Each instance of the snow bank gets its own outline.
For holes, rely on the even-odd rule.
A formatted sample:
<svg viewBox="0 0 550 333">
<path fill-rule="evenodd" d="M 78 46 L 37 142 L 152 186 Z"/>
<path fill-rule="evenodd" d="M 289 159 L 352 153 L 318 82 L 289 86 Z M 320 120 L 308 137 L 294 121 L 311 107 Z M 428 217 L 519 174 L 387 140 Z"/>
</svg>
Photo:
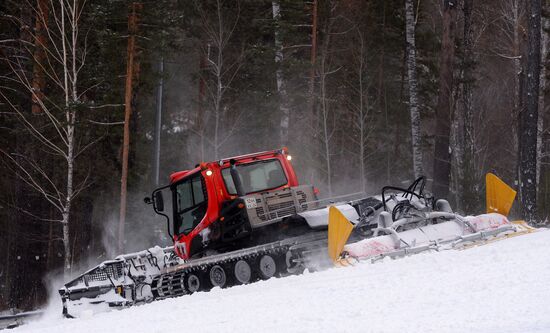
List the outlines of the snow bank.
<svg viewBox="0 0 550 333">
<path fill-rule="evenodd" d="M 386 259 L 376 264 L 363 263 L 353 267 L 333 269 L 327 271 L 264 281 L 258 283 L 165 300 L 120 311 L 114 311 L 78 319 L 63 319 L 60 315 L 50 316 L 17 329 L 11 332 L 131 332 L 164 333 L 176 331 L 189 332 L 428 332 L 550 332 L 550 317 L 546 311 L 550 306 L 550 231 L 540 232 L 513 238 L 466 250 L 422 254 L 397 260 Z"/>
</svg>

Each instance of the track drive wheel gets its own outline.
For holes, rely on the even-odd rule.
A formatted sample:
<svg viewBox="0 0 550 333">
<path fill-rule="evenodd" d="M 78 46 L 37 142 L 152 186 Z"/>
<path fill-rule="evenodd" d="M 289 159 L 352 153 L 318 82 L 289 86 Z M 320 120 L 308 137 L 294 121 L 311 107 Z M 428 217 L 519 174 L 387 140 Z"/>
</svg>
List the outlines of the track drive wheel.
<svg viewBox="0 0 550 333">
<path fill-rule="evenodd" d="M 234 275 L 237 283 L 242 284 L 246 284 L 250 282 L 252 274 L 251 268 L 249 264 L 249 263 L 244 260 L 240 259 L 242 260 L 237 261 L 234 266 Z"/>
<path fill-rule="evenodd" d="M 273 257 L 270 255 L 265 255 L 260 258 L 259 263 L 259 268 L 260 274 L 263 279 L 268 279 L 274 276 L 277 270 L 277 266 L 275 261 Z"/>
<path fill-rule="evenodd" d="M 211 268 L 209 273 L 210 281 L 213 287 L 217 286 L 222 288 L 226 285 L 227 281 L 227 276 L 225 271 L 220 265 L 216 265 Z"/>
<path fill-rule="evenodd" d="M 199 291 L 201 287 L 200 279 L 199 276 L 194 273 L 189 273 L 186 278 L 186 286 L 189 292 L 192 293 Z"/>
</svg>

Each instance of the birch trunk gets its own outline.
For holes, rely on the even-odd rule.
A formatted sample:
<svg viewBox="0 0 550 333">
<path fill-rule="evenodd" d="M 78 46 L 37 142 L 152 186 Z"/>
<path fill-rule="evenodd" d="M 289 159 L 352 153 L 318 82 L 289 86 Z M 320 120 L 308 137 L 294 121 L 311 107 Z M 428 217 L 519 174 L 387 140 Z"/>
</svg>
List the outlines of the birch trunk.
<svg viewBox="0 0 550 333">
<path fill-rule="evenodd" d="M 409 109 L 411 120 L 411 137 L 412 147 L 413 169 L 414 177 L 417 178 L 423 175 L 423 168 L 421 138 L 421 124 L 420 113 L 418 109 L 418 93 L 417 80 L 416 57 L 415 34 L 415 22 L 413 2 L 412 0 L 405 0 L 406 33 L 407 55 L 408 82 L 409 92 Z"/>
<path fill-rule="evenodd" d="M 67 191 L 64 204 L 62 206 L 63 246 L 64 244 L 64 274 L 66 278 L 70 272 L 72 256 L 70 244 L 69 221 L 70 223 L 70 206 L 71 198 L 68 192 L 72 187 L 72 170 L 72 156 L 70 156 L 73 146 L 68 140 L 67 141 L 67 146 L 68 152 L 66 156 L 67 164 L 67 174 L 66 187 Z M 69 74 L 69 66 L 67 58 L 68 54 L 66 42 L 66 30 L 65 19 L 66 21 L 65 5 L 64 1 L 61 1 L 61 30 L 63 58 L 63 76 L 65 104 L 65 113 L 67 124 L 67 139 L 73 134 L 71 123 L 69 107 L 70 109 Z"/>
<path fill-rule="evenodd" d="M 331 39 L 330 36 L 332 20 L 330 18 L 326 21 L 328 22 L 325 30 L 325 34 L 322 46 L 321 57 L 319 69 L 319 96 L 321 119 L 321 130 L 326 170 L 325 168 L 328 193 L 329 197 L 332 197 L 332 176 L 331 153 L 331 143 L 333 130 L 330 126 L 329 121 L 331 110 L 329 99 L 327 92 L 327 77 L 330 73 L 329 62 L 329 48 Z"/>
<path fill-rule="evenodd" d="M 327 185 L 329 197 L 332 197 L 331 158 L 330 144 L 331 138 L 330 130 L 328 122 L 329 120 L 329 113 L 330 111 L 327 99 L 326 84 L 325 59 L 323 58 L 327 55 L 323 55 L 320 77 L 320 96 L 322 119 L 322 123 L 323 141 L 326 169 Z"/>
<path fill-rule="evenodd" d="M 78 86 L 77 53 L 78 19 L 77 14 L 79 9 L 77 0 L 73 0 L 72 5 L 68 3 L 66 5 L 69 12 L 70 45 L 68 50 L 65 37 L 63 40 L 64 66 L 65 90 L 65 109 L 67 125 L 66 124 L 67 153 L 66 157 L 67 163 L 66 198 L 63 207 L 62 219 L 63 231 L 63 241 L 65 254 L 64 263 L 64 273 L 66 277 L 71 272 L 73 252 L 70 245 L 70 221 L 74 187 L 73 180 L 74 176 L 75 150 L 75 134 L 76 112 L 74 108 L 78 101 L 77 84 Z M 62 7 L 62 30 L 65 32 L 65 4 Z M 66 60 L 69 55 L 70 61 Z M 65 36 L 65 33 L 61 34 Z"/>
</svg>

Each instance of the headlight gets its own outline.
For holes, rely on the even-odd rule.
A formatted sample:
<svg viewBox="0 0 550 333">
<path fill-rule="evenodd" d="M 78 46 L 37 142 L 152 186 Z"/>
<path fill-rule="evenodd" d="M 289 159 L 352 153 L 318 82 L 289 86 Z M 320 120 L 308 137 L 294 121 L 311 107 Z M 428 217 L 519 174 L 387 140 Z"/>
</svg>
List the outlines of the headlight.
<svg viewBox="0 0 550 333">
<path fill-rule="evenodd" d="M 207 176 L 211 176 L 213 174 L 212 170 L 207 170 L 206 173 Z"/>
<path fill-rule="evenodd" d="M 286 157 L 289 162 L 292 158 L 292 156 L 291 155 L 287 155 L 287 157 Z"/>
</svg>

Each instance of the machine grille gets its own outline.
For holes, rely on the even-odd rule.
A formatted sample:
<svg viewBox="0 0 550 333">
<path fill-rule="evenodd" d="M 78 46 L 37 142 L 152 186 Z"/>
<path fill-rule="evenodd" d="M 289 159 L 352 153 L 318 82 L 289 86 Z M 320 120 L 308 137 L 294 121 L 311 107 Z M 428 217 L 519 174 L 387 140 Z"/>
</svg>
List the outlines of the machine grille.
<svg viewBox="0 0 550 333">
<path fill-rule="evenodd" d="M 296 193 L 298 203 L 303 210 L 307 210 L 308 206 L 306 203 L 307 201 L 307 197 L 304 191 L 300 190 L 296 191 Z"/>
<path fill-rule="evenodd" d="M 123 263 L 121 262 L 119 263 L 115 263 L 107 265 L 102 268 L 98 268 L 91 272 L 85 275 L 86 279 L 89 281 L 105 281 L 109 280 L 109 276 L 112 279 L 117 279 L 122 276 L 123 272 Z"/>
<path fill-rule="evenodd" d="M 256 210 L 256 214 L 260 220 L 265 221 L 267 220 L 267 216 L 265 214 L 263 207 L 257 207 Z"/>
<path fill-rule="evenodd" d="M 247 207 L 249 211 L 249 216 L 252 228 L 260 227 L 268 224 L 275 223 L 288 216 L 294 215 L 301 212 L 316 208 L 316 203 L 310 201 L 315 197 L 313 193 L 313 187 L 308 185 L 304 185 L 295 187 L 282 189 L 277 191 L 254 194 L 254 201 Z M 247 199 L 249 204 L 251 200 Z"/>
</svg>

